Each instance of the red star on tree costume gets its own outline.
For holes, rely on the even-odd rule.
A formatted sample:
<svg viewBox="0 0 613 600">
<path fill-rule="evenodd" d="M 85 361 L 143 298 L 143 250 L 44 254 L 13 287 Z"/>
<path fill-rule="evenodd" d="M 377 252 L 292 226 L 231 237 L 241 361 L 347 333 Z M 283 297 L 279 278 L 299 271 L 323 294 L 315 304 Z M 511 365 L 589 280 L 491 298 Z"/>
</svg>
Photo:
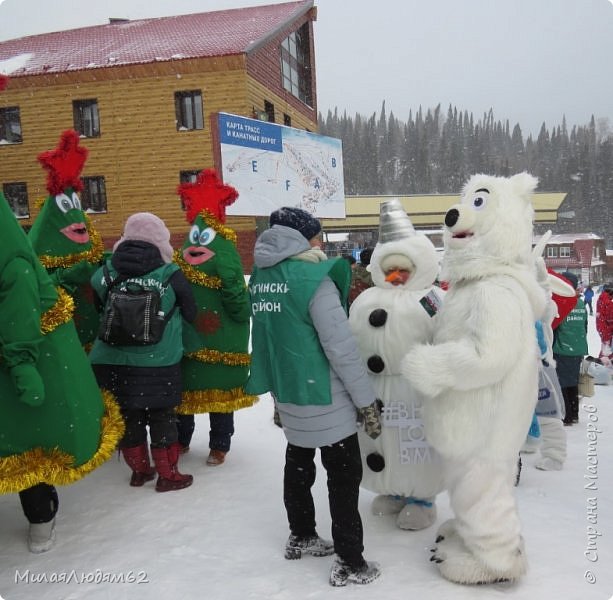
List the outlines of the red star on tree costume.
<svg viewBox="0 0 613 600">
<path fill-rule="evenodd" d="M 222 223 L 226 221 L 225 207 L 230 205 L 239 197 L 236 189 L 222 182 L 214 169 L 205 169 L 199 173 L 195 183 L 184 183 L 178 187 L 178 192 L 182 199 L 186 208 L 186 216 L 189 223 L 193 223 L 199 213 L 203 210 L 207 211 Z"/>
<path fill-rule="evenodd" d="M 49 193 L 54 196 L 61 193 L 69 187 L 78 192 L 83 189 L 83 184 L 80 178 L 80 174 L 87 159 L 88 149 L 79 146 L 80 139 L 78 133 L 73 130 L 67 130 L 62 133 L 60 140 L 56 149 L 43 152 L 38 156 L 38 160 L 48 172 L 46 186 Z"/>
</svg>

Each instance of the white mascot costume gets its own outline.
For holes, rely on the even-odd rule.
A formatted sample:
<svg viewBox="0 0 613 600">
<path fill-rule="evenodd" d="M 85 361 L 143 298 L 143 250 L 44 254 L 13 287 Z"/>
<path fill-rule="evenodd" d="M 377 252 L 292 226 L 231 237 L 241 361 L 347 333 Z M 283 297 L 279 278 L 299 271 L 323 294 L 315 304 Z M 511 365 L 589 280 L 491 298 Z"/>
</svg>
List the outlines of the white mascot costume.
<svg viewBox="0 0 613 600">
<path fill-rule="evenodd" d="M 440 454 L 444 463 L 445 481 L 455 518 L 443 523 L 439 530 L 432 558 L 445 578 L 458 583 L 486 583 L 517 580 L 525 571 L 527 564 L 514 494 L 514 483 L 519 453 L 531 423 L 538 392 L 538 349 L 534 323 L 543 316 L 547 301 L 546 294 L 537 281 L 531 249 L 533 211 L 530 199 L 538 180 L 525 172 L 509 178 L 474 175 L 464 187 L 460 203 L 450 208 L 445 217 L 444 240 L 445 248 L 441 276 L 449 285 L 442 307 L 438 314 L 433 343 L 413 348 L 402 361 L 401 371 L 424 397 L 424 419 L 429 442 Z"/>
<path fill-rule="evenodd" d="M 362 487 L 379 494 L 373 501 L 372 512 L 377 515 L 396 514 L 396 525 L 402 529 L 417 530 L 430 526 L 436 519 L 435 497 L 443 488 L 441 460 L 425 439 L 421 400 L 400 370 L 400 361 L 413 346 L 432 341 L 433 325 L 437 297 L 432 288 L 438 273 L 438 258 L 434 246 L 425 235 L 416 233 L 399 200 L 395 199 L 381 204 L 379 239 L 373 252 L 369 268 L 375 286 L 363 291 L 351 305 L 349 321 L 361 354 L 368 367 L 376 394 L 382 403 L 382 433 L 375 441 L 361 430 L 358 434 L 363 464 Z M 406 281 L 393 281 L 398 268 L 405 272 Z"/>
</svg>

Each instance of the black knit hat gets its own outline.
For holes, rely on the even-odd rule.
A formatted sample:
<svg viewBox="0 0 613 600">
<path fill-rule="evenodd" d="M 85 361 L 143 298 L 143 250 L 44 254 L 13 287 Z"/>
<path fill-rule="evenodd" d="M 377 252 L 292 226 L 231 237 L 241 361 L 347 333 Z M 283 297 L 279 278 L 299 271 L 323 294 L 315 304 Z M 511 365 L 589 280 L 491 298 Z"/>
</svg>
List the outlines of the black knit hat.
<svg viewBox="0 0 613 600">
<path fill-rule="evenodd" d="M 567 271 L 565 271 L 561 273 L 562 276 L 567 279 L 574 288 L 576 290 L 578 287 L 578 279 L 576 275 L 571 272 Z"/>
<path fill-rule="evenodd" d="M 269 221 L 270 226 L 276 225 L 280 225 L 292 228 L 298 231 L 309 241 L 320 233 L 321 227 L 319 220 L 314 217 L 308 212 L 299 208 L 291 207 L 283 207 L 271 213 Z"/>
</svg>

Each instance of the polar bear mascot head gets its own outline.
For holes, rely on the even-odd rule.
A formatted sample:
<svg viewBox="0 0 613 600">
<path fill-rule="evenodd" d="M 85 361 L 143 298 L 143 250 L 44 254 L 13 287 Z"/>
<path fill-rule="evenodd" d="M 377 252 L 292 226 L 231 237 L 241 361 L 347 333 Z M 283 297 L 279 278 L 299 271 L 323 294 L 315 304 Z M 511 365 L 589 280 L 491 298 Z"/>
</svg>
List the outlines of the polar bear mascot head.
<svg viewBox="0 0 613 600">
<path fill-rule="evenodd" d="M 506 266 L 532 265 L 533 208 L 531 202 L 531 197 L 539 180 L 527 173 L 522 173 L 509 178 L 481 175 L 473 175 L 464 186 L 460 203 L 453 206 L 446 212 L 444 235 L 445 254 L 442 265 L 442 278 L 451 284 L 460 279 L 480 278 L 501 270 Z"/>
</svg>

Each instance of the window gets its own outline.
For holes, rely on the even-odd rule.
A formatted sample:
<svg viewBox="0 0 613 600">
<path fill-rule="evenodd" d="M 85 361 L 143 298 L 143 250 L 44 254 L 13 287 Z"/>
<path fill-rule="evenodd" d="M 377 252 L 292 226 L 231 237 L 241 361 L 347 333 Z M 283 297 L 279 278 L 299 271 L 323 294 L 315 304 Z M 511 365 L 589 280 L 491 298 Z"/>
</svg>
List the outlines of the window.
<svg viewBox="0 0 613 600">
<path fill-rule="evenodd" d="M 594 245 L 593 250 L 593 257 L 595 260 L 599 260 L 600 258 L 600 249 L 598 246 Z"/>
<path fill-rule="evenodd" d="M 98 107 L 98 103 L 96 99 L 89 99 L 85 100 L 77 100 L 73 101 L 73 113 L 74 129 L 83 137 L 100 137 L 100 131 L 99 116 Z"/>
<path fill-rule="evenodd" d="M 180 171 L 180 184 L 187 183 L 195 183 L 199 174 L 202 170 L 187 170 L 183 171 Z M 181 208 L 184 212 L 186 209 L 185 204 L 182 197 L 180 198 Z"/>
<path fill-rule="evenodd" d="M 198 175 L 202 170 L 186 170 L 184 171 L 180 171 L 180 183 L 195 183 Z"/>
<path fill-rule="evenodd" d="M 284 113 L 283 115 L 283 119 L 284 125 L 288 126 L 289 128 L 291 125 L 291 118 L 288 114 Z"/>
<path fill-rule="evenodd" d="M 27 192 L 27 186 L 25 182 L 17 182 L 13 183 L 7 183 L 3 185 L 3 193 L 11 209 L 17 218 L 25 218 L 29 217 L 28 197 Z"/>
<path fill-rule="evenodd" d="M 275 113 L 274 104 L 268 101 L 264 101 L 264 109 L 267 116 L 267 120 L 270 122 L 275 122 Z"/>
<path fill-rule="evenodd" d="M 82 209 L 87 212 L 92 212 L 97 213 L 106 212 L 107 206 L 105 183 L 104 177 L 100 176 L 95 176 L 91 177 L 83 177 L 82 181 L 84 185 L 84 189 L 81 193 L 81 199 Z"/>
<path fill-rule="evenodd" d="M 309 24 L 305 23 L 302 27 L 288 36 L 281 44 L 281 71 L 283 88 L 309 106 L 312 106 L 312 86 Z"/>
<path fill-rule="evenodd" d="M 22 135 L 20 119 L 20 112 L 18 107 L 8 107 L 6 108 L 0 108 L 0 144 L 10 144 L 22 142 Z"/>
<path fill-rule="evenodd" d="M 547 249 L 547 257 L 550 258 L 557 258 L 558 254 L 557 249 L 557 247 L 553 246 L 548 246 Z"/>
<path fill-rule="evenodd" d="M 204 129 L 202 94 L 200 90 L 194 90 L 192 91 L 183 91 L 175 93 L 175 101 L 176 123 L 177 131 Z"/>
<path fill-rule="evenodd" d="M 569 258 L 571 255 L 571 250 L 569 246 L 561 246 L 560 249 L 560 253 L 559 251 L 560 258 Z"/>
<path fill-rule="evenodd" d="M 196 178 L 197 180 L 198 175 L 202 169 L 197 170 L 187 171 L 179 171 L 179 181 L 182 183 L 196 183 Z M 181 198 L 181 210 L 185 210 L 185 202 L 183 202 L 183 198 Z"/>
</svg>

